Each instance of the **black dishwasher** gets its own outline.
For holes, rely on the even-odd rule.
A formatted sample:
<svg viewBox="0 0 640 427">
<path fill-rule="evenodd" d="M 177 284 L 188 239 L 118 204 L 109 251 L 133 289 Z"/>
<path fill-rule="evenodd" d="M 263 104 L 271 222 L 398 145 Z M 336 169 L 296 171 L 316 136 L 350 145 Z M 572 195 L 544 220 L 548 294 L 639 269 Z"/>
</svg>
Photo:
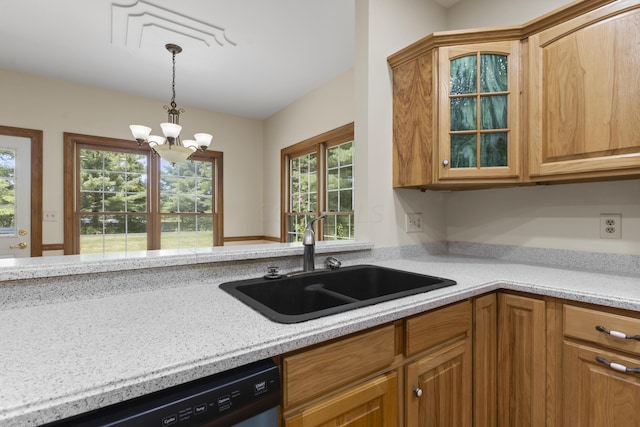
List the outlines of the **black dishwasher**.
<svg viewBox="0 0 640 427">
<path fill-rule="evenodd" d="M 273 361 L 267 359 L 137 398 L 46 425 L 49 427 L 59 426 L 80 427 L 112 426 L 161 427 L 170 426 L 181 427 L 203 426 L 212 427 L 278 427 L 278 406 L 280 402 L 280 379 L 278 367 Z"/>
</svg>

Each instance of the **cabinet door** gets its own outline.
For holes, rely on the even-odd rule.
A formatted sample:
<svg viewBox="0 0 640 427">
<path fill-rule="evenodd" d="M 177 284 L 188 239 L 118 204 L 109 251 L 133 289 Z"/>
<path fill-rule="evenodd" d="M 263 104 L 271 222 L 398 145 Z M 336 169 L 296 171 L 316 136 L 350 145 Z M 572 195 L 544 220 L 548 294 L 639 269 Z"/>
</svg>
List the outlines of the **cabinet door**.
<svg viewBox="0 0 640 427">
<path fill-rule="evenodd" d="M 327 400 L 307 408 L 295 416 L 285 419 L 284 423 L 285 427 L 341 426 L 346 427 L 396 427 L 398 423 L 397 408 L 397 376 L 394 372 L 367 382 Z"/>
<path fill-rule="evenodd" d="M 406 366 L 405 390 L 406 408 L 405 418 L 407 427 L 450 427 L 471 426 L 472 419 L 472 346 L 470 337 L 460 341 Z"/>
<path fill-rule="evenodd" d="M 528 426 L 533 427 L 545 425 L 546 373 L 546 348 L 545 301 L 507 294 L 499 294 L 498 301 L 498 425 L 506 427 L 517 426 Z"/>
<path fill-rule="evenodd" d="M 602 357 L 609 362 L 617 363 L 630 368 L 640 368 L 640 359 L 624 356 L 618 353 L 599 350 L 592 347 L 566 342 L 564 348 L 563 362 L 564 366 L 564 427 L 640 427 L 640 374 L 617 371 L 606 365 L 597 361 L 596 357 Z"/>
<path fill-rule="evenodd" d="M 438 179 L 443 182 L 462 181 L 515 182 L 520 174 L 520 143 L 519 118 L 520 76 L 519 41 L 501 42 L 439 48 L 439 93 L 438 172 Z"/>
<path fill-rule="evenodd" d="M 640 172 L 640 4 L 635 0 L 617 1 L 559 25 L 529 38 L 528 127 L 529 175 L 536 180 L 584 178 L 636 174 Z"/>
</svg>

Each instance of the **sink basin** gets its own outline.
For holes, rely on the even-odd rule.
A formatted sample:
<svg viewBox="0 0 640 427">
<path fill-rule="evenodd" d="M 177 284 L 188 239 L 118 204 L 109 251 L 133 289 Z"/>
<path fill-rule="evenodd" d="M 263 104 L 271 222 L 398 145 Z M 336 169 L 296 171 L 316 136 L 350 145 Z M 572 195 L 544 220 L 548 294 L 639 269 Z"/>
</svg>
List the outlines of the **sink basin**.
<svg viewBox="0 0 640 427">
<path fill-rule="evenodd" d="M 272 279 L 261 278 L 223 283 L 219 287 L 232 295 L 270 319 L 280 323 L 295 323 L 317 318 L 361 307 L 454 285 L 456 282 L 448 279 L 371 265 L 359 265 L 332 270 L 324 270 Z"/>
</svg>

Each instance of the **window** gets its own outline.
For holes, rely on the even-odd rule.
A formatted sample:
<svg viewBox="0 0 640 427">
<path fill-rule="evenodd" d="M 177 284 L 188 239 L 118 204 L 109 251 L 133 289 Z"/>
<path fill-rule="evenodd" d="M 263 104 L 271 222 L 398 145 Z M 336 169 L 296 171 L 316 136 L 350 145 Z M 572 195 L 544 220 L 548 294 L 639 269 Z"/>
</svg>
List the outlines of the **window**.
<svg viewBox="0 0 640 427">
<path fill-rule="evenodd" d="M 354 127 L 352 123 L 281 150 L 282 164 L 282 184 L 283 188 L 281 238 L 283 242 L 302 242 L 302 236 L 307 223 L 313 218 L 323 214 L 327 216 L 322 222 L 322 232 L 317 234 L 317 240 L 354 239 L 354 193 L 353 170 L 353 143 Z"/>
<path fill-rule="evenodd" d="M 155 155 L 146 147 L 137 148 L 129 141 L 65 133 L 65 254 L 78 253 L 96 253 L 205 247 L 222 244 L 222 199 L 221 195 L 222 153 L 213 151 L 197 154 L 193 160 L 174 165 Z"/>
</svg>

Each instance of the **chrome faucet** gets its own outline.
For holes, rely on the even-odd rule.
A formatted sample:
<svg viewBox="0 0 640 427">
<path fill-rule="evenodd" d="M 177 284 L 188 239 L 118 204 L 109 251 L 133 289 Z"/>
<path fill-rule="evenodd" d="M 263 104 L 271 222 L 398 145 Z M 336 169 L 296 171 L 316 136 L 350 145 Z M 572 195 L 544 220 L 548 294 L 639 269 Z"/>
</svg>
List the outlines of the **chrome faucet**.
<svg viewBox="0 0 640 427">
<path fill-rule="evenodd" d="M 303 235 L 304 254 L 303 263 L 303 271 L 307 272 L 315 270 L 315 264 L 314 260 L 315 252 L 315 234 L 313 228 L 313 224 L 318 221 L 325 218 L 327 215 L 322 215 L 311 220 L 306 226 Z"/>
</svg>

